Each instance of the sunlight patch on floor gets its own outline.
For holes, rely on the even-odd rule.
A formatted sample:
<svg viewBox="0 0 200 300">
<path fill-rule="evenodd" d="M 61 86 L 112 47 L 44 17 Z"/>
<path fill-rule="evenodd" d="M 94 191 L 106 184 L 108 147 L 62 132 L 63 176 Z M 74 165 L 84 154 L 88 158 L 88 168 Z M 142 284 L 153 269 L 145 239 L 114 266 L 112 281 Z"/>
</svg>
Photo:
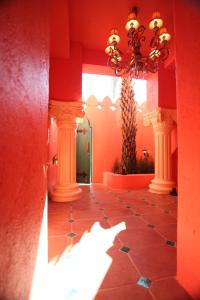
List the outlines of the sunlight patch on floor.
<svg viewBox="0 0 200 300">
<path fill-rule="evenodd" d="M 89 232 L 85 232 L 81 238 L 80 242 L 73 246 L 71 249 L 67 248 L 63 253 L 58 260 L 55 258 L 49 263 L 49 284 L 48 282 L 49 289 L 48 300 L 62 300 L 66 299 L 81 300 L 85 299 L 89 300 L 93 300 L 104 278 L 112 263 L 112 258 L 105 252 L 113 246 L 114 239 L 119 232 L 126 229 L 125 223 L 122 222 L 112 228 L 106 229 L 102 228 L 99 222 L 95 222 Z"/>
</svg>

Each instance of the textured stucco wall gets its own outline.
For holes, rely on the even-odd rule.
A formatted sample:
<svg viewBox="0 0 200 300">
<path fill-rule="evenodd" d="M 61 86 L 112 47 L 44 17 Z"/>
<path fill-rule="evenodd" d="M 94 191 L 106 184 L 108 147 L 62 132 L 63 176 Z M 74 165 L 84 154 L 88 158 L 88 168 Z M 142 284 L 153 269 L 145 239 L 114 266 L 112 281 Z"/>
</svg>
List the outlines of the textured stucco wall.
<svg viewBox="0 0 200 300">
<path fill-rule="evenodd" d="M 82 49 L 80 43 L 72 43 L 70 49 L 70 59 L 65 59 L 57 57 L 51 57 L 50 64 L 50 99 L 58 100 L 63 101 L 76 101 L 81 99 L 82 87 Z"/>
<path fill-rule="evenodd" d="M 175 72 L 175 68 L 169 69 L 168 69 L 161 68 L 158 73 L 158 106 L 165 108 L 174 109 L 176 109 L 176 83 Z"/>
<path fill-rule="evenodd" d="M 200 40 L 199 36 L 200 20 L 200 5 L 199 1 L 176 0 L 174 8 L 175 22 L 176 54 L 177 102 L 178 124 L 178 221 L 177 244 L 177 277 L 180 283 L 184 286 L 194 299 L 200 299 L 200 221 L 199 176 L 200 156 L 199 154 L 200 140 L 200 78 L 199 74 L 200 66 L 199 56 L 200 50 Z M 192 21 L 192 27 L 189 25 L 188 20 Z"/>
<path fill-rule="evenodd" d="M 48 97 L 48 73 L 49 69 L 47 5 L 46 1 L 18 0 L 0 1 L 0 124 L 0 155 L 1 159 L 0 168 L 0 268 L 0 300 L 28 300 L 30 292 L 38 248 L 38 244 L 45 201 L 46 185 L 46 177 L 44 168 L 46 160 Z"/>
</svg>

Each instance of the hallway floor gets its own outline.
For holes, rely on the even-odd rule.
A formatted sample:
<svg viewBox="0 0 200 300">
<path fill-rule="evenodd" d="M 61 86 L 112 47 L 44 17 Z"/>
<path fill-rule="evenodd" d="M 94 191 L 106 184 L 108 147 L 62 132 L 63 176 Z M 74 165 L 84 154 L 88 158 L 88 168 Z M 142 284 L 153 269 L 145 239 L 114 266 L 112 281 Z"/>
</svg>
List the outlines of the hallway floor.
<svg viewBox="0 0 200 300">
<path fill-rule="evenodd" d="M 69 203 L 61 203 L 49 202 L 49 254 L 50 282 L 50 298 L 56 300 L 66 299 L 87 300 L 164 300 L 189 300 L 190 298 L 177 282 L 175 278 L 176 272 L 176 234 L 177 198 L 169 195 L 159 195 L 150 193 L 146 190 L 127 191 L 123 190 L 111 190 L 99 184 L 90 186 L 83 186 L 83 195 L 81 200 Z"/>
</svg>

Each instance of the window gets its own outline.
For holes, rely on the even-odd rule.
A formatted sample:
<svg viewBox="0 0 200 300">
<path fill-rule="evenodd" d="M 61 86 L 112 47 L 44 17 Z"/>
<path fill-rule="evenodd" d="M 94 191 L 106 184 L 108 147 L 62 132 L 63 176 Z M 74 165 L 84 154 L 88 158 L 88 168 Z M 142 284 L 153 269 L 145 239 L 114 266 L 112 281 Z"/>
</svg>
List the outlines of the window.
<svg viewBox="0 0 200 300">
<path fill-rule="evenodd" d="M 97 100 L 98 102 L 102 102 L 105 97 L 109 97 L 112 102 L 115 103 L 118 98 L 120 98 L 121 85 L 121 78 L 119 77 L 110 76 L 106 75 L 100 75 L 83 73 L 82 76 L 82 97 L 83 101 L 87 101 L 89 97 L 93 95 Z M 146 80 L 137 79 L 133 79 L 133 83 L 135 95 L 135 99 L 138 103 L 138 105 L 140 105 L 144 102 L 146 101 Z"/>
</svg>

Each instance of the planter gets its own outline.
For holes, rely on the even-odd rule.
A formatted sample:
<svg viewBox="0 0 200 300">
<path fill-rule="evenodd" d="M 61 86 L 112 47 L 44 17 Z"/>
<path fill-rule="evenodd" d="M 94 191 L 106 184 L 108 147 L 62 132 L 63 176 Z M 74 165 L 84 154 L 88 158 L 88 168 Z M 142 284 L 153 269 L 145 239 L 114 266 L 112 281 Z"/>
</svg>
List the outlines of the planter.
<svg viewBox="0 0 200 300">
<path fill-rule="evenodd" d="M 125 175 L 117 174 L 110 172 L 104 172 L 103 177 L 103 184 L 111 188 L 118 189 L 136 189 L 147 188 L 151 181 L 154 177 L 154 174 L 131 174 Z"/>
</svg>

